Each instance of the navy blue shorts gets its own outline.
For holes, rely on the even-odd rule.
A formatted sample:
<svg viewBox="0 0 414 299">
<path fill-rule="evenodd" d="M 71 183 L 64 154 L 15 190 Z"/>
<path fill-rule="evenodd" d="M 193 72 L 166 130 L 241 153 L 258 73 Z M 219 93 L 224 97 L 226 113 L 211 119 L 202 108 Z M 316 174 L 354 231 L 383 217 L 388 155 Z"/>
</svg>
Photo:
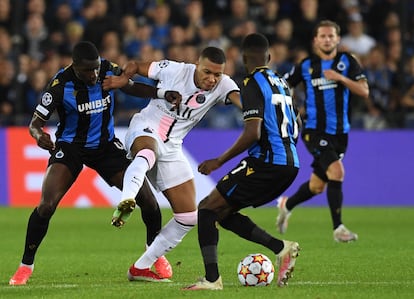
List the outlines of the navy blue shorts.
<svg viewBox="0 0 414 299">
<path fill-rule="evenodd" d="M 327 180 L 326 172 L 330 164 L 338 160 L 342 160 L 346 152 L 348 143 L 348 134 L 344 134 L 332 135 L 315 131 L 316 130 L 304 130 L 302 133 L 302 139 L 307 149 L 312 155 L 314 160 L 311 165 L 314 170 L 313 172 L 320 178 L 325 181 Z"/>
<path fill-rule="evenodd" d="M 217 189 L 230 205 L 241 209 L 245 207 L 251 206 L 255 207 L 263 205 L 273 200 L 284 192 L 292 183 L 296 177 L 298 172 L 298 168 L 291 166 L 277 165 L 266 163 L 259 159 L 251 157 L 248 157 L 243 160 L 217 183 Z"/>
<path fill-rule="evenodd" d="M 126 153 L 121 142 L 116 137 L 113 141 L 109 142 L 101 148 L 97 149 L 89 149 L 73 144 L 65 142 L 57 142 L 55 150 L 51 154 L 48 164 L 59 163 L 65 164 L 71 171 L 75 179 L 76 179 L 83 167 L 85 165 L 93 169 L 111 186 L 113 185 L 110 181 L 112 177 L 121 171 L 125 171 L 130 162 L 126 157 Z"/>
</svg>

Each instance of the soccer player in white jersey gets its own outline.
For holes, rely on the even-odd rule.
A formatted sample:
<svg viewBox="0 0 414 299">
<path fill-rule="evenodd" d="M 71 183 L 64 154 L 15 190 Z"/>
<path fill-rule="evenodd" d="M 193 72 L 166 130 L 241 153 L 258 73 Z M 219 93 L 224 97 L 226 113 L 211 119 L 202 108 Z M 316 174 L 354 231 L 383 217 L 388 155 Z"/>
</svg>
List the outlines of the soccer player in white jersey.
<svg viewBox="0 0 414 299">
<path fill-rule="evenodd" d="M 107 77 L 102 85 L 107 89 L 117 88 L 128 84 L 130 78 L 137 74 L 157 80 L 158 96 L 161 100 L 153 99 L 146 108 L 135 114 L 130 123 L 125 139 L 128 156 L 132 161 L 125 173 L 121 200 L 112 217 L 112 225 L 119 227 L 123 226 L 128 219 L 135 206 L 135 197 L 142 185 L 146 175 L 156 189 L 161 190 L 168 200 L 173 210 L 173 217 L 162 229 L 156 238 L 139 259 L 129 268 L 128 275 L 129 280 L 166 281 L 166 278 L 150 270 L 157 257 L 163 255 L 178 245 L 183 238 L 197 222 L 197 206 L 195 198 L 195 188 L 193 172 L 187 159 L 182 152 L 182 145 L 183 139 L 192 128 L 198 123 L 211 107 L 220 102 L 225 103 L 232 103 L 241 108 L 239 89 L 236 83 L 228 76 L 223 73 L 225 65 L 225 55 L 221 49 L 214 47 L 207 47 L 202 52 L 196 65 L 166 60 L 151 62 L 143 62 L 131 61 L 126 64 L 123 75 Z M 182 96 L 182 101 L 177 107 L 162 99 L 166 90 L 177 90 Z"/>
</svg>

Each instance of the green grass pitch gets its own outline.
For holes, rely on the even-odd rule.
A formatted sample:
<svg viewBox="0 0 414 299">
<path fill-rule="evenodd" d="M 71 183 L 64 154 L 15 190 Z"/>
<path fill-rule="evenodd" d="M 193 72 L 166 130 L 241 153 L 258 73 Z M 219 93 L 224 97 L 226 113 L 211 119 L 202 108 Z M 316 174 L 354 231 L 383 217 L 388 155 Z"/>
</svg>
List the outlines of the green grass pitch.
<svg viewBox="0 0 414 299">
<path fill-rule="evenodd" d="M 278 288 L 274 282 L 268 287 L 244 287 L 239 284 L 236 272 L 237 265 L 241 258 L 250 253 L 260 252 L 274 258 L 270 251 L 260 246 L 241 239 L 220 228 L 219 263 L 224 285 L 223 291 L 182 291 L 182 287 L 192 283 L 204 274 L 202 262 L 198 246 L 196 229 L 192 230 L 178 247 L 167 255 L 174 269 L 173 282 L 166 283 L 129 282 L 126 277 L 127 268 L 137 259 L 144 249 L 145 231 L 138 210 L 124 228 L 116 229 L 109 224 L 113 209 L 94 208 L 90 209 L 79 209 L 59 208 L 52 220 L 48 234 L 38 251 L 34 273 L 26 286 L 9 286 L 8 281 L 20 262 L 22 252 L 27 221 L 31 209 L 1 207 L 0 212 L 1 259 L 0 274 L 0 298 L 143 298 L 147 299 L 178 298 L 284 298 L 329 298 L 371 299 L 386 298 L 414 298 L 414 208 L 368 208 L 345 207 L 343 217 L 347 226 L 359 234 L 359 239 L 356 243 L 340 244 L 333 241 L 330 217 L 327 207 L 299 207 L 293 212 L 288 232 L 282 238 L 298 241 L 302 249 L 292 278 L 286 288 Z M 279 237 L 274 226 L 276 208 L 243 209 L 243 212 L 269 232 Z M 164 224 L 170 217 L 171 212 L 167 209 L 162 211 Z"/>
</svg>

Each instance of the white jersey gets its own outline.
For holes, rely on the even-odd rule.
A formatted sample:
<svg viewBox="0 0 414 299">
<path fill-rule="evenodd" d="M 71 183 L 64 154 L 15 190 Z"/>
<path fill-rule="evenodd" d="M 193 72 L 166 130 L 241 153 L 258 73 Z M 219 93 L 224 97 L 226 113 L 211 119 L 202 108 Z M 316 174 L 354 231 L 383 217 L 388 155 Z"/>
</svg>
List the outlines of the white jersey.
<svg viewBox="0 0 414 299">
<path fill-rule="evenodd" d="M 220 102 L 225 102 L 230 92 L 239 91 L 237 84 L 228 76 L 223 74 L 221 79 L 215 87 L 211 90 L 207 91 L 197 88 L 194 82 L 194 77 L 196 66 L 197 65 L 166 60 L 151 63 L 148 74 L 148 77 L 159 81 L 157 87 L 166 90 L 174 90 L 179 92 L 182 96 L 182 101 L 178 110 L 172 110 L 172 105 L 164 99 L 152 99 L 147 106 L 138 113 L 145 118 L 146 124 L 156 132 L 162 141 L 167 141 L 181 145 L 183 139 L 192 128 L 199 122 L 212 106 Z"/>
</svg>

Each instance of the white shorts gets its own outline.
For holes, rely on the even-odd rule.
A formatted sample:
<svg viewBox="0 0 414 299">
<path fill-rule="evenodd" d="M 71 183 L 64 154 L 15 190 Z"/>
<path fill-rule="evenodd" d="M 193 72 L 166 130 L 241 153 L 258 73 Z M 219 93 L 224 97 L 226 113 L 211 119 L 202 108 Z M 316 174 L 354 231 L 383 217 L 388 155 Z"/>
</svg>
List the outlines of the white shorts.
<svg viewBox="0 0 414 299">
<path fill-rule="evenodd" d="M 125 137 L 125 145 L 127 152 L 127 157 L 131 159 L 130 149 L 135 139 L 140 136 L 147 136 L 151 137 L 157 141 L 156 163 L 152 169 L 147 172 L 147 177 L 156 190 L 161 191 L 177 186 L 189 180 L 195 178 L 190 164 L 182 151 L 182 144 L 173 143 L 169 141 L 164 143 L 153 128 L 148 125 L 144 118 L 137 112 L 132 118 Z"/>
</svg>

